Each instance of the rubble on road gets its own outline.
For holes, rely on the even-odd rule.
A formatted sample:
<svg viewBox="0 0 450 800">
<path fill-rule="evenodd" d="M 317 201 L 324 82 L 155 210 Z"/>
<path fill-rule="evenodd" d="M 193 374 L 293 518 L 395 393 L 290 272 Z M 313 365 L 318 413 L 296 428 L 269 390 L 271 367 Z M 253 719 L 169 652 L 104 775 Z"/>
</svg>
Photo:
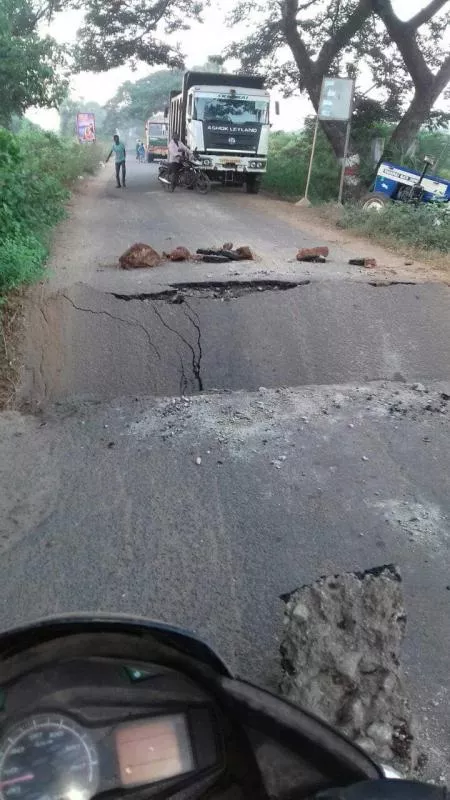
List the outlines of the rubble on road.
<svg viewBox="0 0 450 800">
<path fill-rule="evenodd" d="M 376 259 L 372 258 L 352 258 L 347 262 L 351 265 L 363 267 L 368 268 L 375 268 L 377 265 Z"/>
<path fill-rule="evenodd" d="M 175 262 L 190 260 L 191 258 L 191 253 L 186 247 L 182 246 L 178 246 L 169 253 L 163 253 L 163 256 L 169 260 Z"/>
<path fill-rule="evenodd" d="M 280 687 L 282 694 L 291 701 L 309 710 L 341 731 L 377 759 L 409 773 L 417 767 L 416 728 L 406 692 L 400 660 L 401 646 L 405 635 L 406 619 L 401 586 L 401 577 L 397 568 L 391 564 L 360 572 L 350 572 L 322 578 L 309 585 L 301 587 L 282 599 L 286 602 L 283 637 L 280 647 L 283 672 Z"/>
<path fill-rule="evenodd" d="M 184 245 L 179 245 L 169 252 L 163 252 L 161 256 L 150 245 L 143 243 L 135 243 L 125 251 L 119 259 L 120 268 L 124 269 L 145 268 L 158 266 L 165 261 L 177 262 L 186 261 L 192 261 L 214 263 L 226 263 L 245 260 L 254 260 L 254 255 L 249 246 L 243 246 L 233 249 L 233 243 L 227 242 L 220 248 L 199 248 L 194 256 Z"/>
<path fill-rule="evenodd" d="M 254 256 L 252 251 L 250 247 L 246 246 L 241 246 L 237 248 L 236 248 L 234 252 L 236 252 L 239 256 L 241 261 L 242 260 L 254 260 Z"/>
<path fill-rule="evenodd" d="M 208 263 L 225 263 L 231 261 L 254 260 L 254 255 L 249 246 L 243 246 L 233 249 L 232 243 L 225 243 L 232 246 L 230 247 L 224 245 L 222 248 L 198 248 L 196 252 L 198 255 L 202 256 L 202 260 Z"/>
<path fill-rule="evenodd" d="M 158 252 L 148 245 L 143 243 L 135 243 L 122 254 L 119 259 L 119 264 L 121 269 L 150 268 L 158 266 L 161 262 L 161 257 Z"/>
<path fill-rule="evenodd" d="M 297 254 L 296 260 L 301 261 L 315 262 L 324 263 L 329 254 L 329 248 L 326 246 L 320 246 L 312 248 L 300 248 Z"/>
</svg>

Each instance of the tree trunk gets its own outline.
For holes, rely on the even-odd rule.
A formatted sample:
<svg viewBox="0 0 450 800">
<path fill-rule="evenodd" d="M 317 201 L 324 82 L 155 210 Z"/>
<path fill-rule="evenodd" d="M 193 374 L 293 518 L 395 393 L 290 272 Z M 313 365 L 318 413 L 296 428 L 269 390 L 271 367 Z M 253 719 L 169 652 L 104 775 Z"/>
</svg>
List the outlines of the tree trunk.
<svg viewBox="0 0 450 800">
<path fill-rule="evenodd" d="M 428 118 L 435 100 L 434 94 L 429 91 L 422 91 L 416 90 L 416 91 L 410 106 L 393 132 L 389 141 L 386 146 L 385 155 L 401 150 L 402 153 L 405 153 L 416 137 L 422 125 Z"/>
<path fill-rule="evenodd" d="M 348 190 L 347 194 L 358 195 L 360 184 L 360 157 L 357 147 L 350 136 L 344 174 L 344 183 Z M 335 155 L 338 161 L 341 165 L 344 157 L 346 130 L 346 122 L 321 122 L 322 128 L 329 141 Z"/>
</svg>

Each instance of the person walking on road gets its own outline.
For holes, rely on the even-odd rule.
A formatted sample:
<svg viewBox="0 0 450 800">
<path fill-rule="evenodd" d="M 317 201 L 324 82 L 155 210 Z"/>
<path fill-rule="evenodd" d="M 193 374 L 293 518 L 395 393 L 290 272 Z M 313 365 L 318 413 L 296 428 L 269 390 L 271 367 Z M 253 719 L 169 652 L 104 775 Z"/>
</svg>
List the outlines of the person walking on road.
<svg viewBox="0 0 450 800">
<path fill-rule="evenodd" d="M 120 142 L 119 135 L 115 134 L 113 138 L 114 142 L 111 150 L 106 160 L 106 164 L 114 152 L 115 158 L 115 162 L 116 184 L 117 188 L 126 187 L 126 150 L 124 144 Z M 122 178 L 122 185 L 120 181 L 120 175 Z"/>
</svg>

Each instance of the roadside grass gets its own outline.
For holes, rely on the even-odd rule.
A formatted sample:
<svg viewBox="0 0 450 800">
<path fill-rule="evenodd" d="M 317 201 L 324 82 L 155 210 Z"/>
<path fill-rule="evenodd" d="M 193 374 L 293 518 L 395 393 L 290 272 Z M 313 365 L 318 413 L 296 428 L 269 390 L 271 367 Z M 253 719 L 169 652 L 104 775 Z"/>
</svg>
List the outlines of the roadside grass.
<svg viewBox="0 0 450 800">
<path fill-rule="evenodd" d="M 269 152 L 267 164 L 267 171 L 264 176 L 262 186 L 266 191 L 276 194 L 285 199 L 298 199 L 304 195 L 311 151 L 311 138 L 310 131 L 306 129 L 297 133 L 278 132 L 271 135 L 269 143 Z M 313 203 L 323 203 L 337 198 L 339 181 L 339 166 L 330 147 L 321 132 L 319 132 L 315 160 L 313 166 L 310 188 L 310 198 Z"/>
<path fill-rule="evenodd" d="M 417 206 L 399 203 L 391 203 L 380 211 L 365 211 L 356 205 L 346 205 L 336 225 L 345 229 L 354 230 L 383 245 L 408 248 L 416 254 L 429 260 L 435 257 L 448 268 L 450 268 L 450 207 L 447 203 L 442 205 L 432 204 L 421 204 Z M 442 260 L 442 254 L 448 257 Z"/>
<path fill-rule="evenodd" d="M 80 175 L 94 173 L 101 158 L 100 149 L 93 145 L 81 146 L 76 142 L 33 128 L 25 127 L 23 131 L 16 135 L 0 127 L 0 228 L 1 232 L 0 249 L 0 302 L 10 291 L 39 280 L 44 274 L 51 230 L 65 215 L 65 205 L 70 195 L 69 189 Z"/>
<path fill-rule="evenodd" d="M 16 391 L 19 380 L 19 373 L 18 344 L 21 334 L 23 302 L 22 293 L 13 291 L 3 301 L 0 314 L 0 410 L 13 407 L 16 397 Z"/>
<path fill-rule="evenodd" d="M 0 127 L 0 409 L 10 407 L 14 402 L 19 372 L 17 346 L 21 328 L 23 288 L 41 279 L 44 275 L 52 228 L 65 216 L 65 205 L 70 195 L 70 190 L 79 176 L 95 173 L 102 156 L 102 146 L 90 145 L 81 146 L 76 142 L 25 124 L 17 135 Z"/>
<path fill-rule="evenodd" d="M 343 208 L 336 204 L 339 180 L 339 165 L 323 133 L 319 130 L 309 192 L 309 197 L 313 204 L 317 215 L 330 223 L 362 235 L 379 244 L 392 249 L 401 250 L 405 256 L 423 259 L 438 267 L 450 268 L 450 205 L 424 204 L 417 206 L 392 203 L 380 212 L 366 212 L 355 202 L 346 203 Z M 304 195 L 312 141 L 312 129 L 310 125 L 296 133 L 276 132 L 270 136 L 267 170 L 263 180 L 263 189 L 288 201 L 297 200 Z M 374 168 L 364 162 L 361 170 L 363 182 L 369 183 Z M 443 178 L 449 174 L 445 166 L 438 171 Z M 421 140 L 424 147 L 429 145 L 427 136 L 423 133 Z M 443 148 L 439 139 L 438 145 Z"/>
</svg>

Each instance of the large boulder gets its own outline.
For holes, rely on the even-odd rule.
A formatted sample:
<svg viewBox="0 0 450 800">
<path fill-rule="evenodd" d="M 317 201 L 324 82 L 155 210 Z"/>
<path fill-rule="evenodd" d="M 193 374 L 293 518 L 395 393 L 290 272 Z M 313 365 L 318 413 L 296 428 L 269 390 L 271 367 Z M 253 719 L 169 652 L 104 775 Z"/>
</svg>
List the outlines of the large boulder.
<svg viewBox="0 0 450 800">
<path fill-rule="evenodd" d="M 120 256 L 119 261 L 120 267 L 123 269 L 146 268 L 150 268 L 158 266 L 161 262 L 161 256 L 149 245 L 142 243 L 135 243 L 130 247 Z"/>
<path fill-rule="evenodd" d="M 400 660 L 400 653 L 406 627 L 406 616 L 403 602 L 400 573 L 392 564 L 361 573 L 357 572 L 322 578 L 283 597 L 286 603 L 283 634 L 281 644 L 282 666 L 281 693 L 291 701 L 309 710 L 333 725 L 379 760 L 410 773 L 418 765 L 415 741 L 415 725 L 407 697 Z"/>
</svg>

